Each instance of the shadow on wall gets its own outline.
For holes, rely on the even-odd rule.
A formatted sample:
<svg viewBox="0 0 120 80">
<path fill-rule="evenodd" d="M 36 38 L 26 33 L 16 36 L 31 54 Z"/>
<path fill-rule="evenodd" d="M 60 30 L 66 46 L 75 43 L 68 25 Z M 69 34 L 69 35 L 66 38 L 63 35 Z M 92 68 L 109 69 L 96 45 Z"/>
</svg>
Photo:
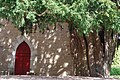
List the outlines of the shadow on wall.
<svg viewBox="0 0 120 80">
<path fill-rule="evenodd" d="M 14 65 L 9 63 L 11 63 L 13 58 L 12 53 L 13 47 L 12 43 L 16 38 L 19 34 L 20 32 L 17 31 L 17 29 L 12 27 L 13 25 L 10 23 L 2 19 L 0 19 L 0 25 L 1 23 L 0 28 L 0 73 L 1 75 L 6 74 L 13 74 L 13 72 L 10 73 L 10 71 L 11 71 L 9 67 L 13 66 Z"/>
<path fill-rule="evenodd" d="M 50 31 L 47 31 L 43 34 L 38 32 L 28 35 L 24 35 L 26 38 L 31 44 L 32 45 L 29 45 L 33 47 L 31 55 L 30 73 L 31 72 L 37 74 L 35 75 L 48 76 L 62 76 L 73 75 L 73 63 L 72 58 L 70 54 L 70 46 L 69 31 L 67 26 L 69 26 L 66 24 L 62 24 L 65 25 L 62 30 L 61 27 L 58 26 L 55 31 L 54 29 L 53 31 L 53 27 L 54 26 L 50 27 Z M 1 27 L 0 30 L 0 74 L 3 75 L 10 75 L 14 74 L 14 67 L 13 69 L 15 57 L 12 55 L 15 55 L 15 53 L 13 49 L 15 45 L 12 44 L 20 34 L 20 32 L 16 29 L 11 26 L 6 25 L 5 27 Z M 33 52 L 36 51 L 38 52 Z"/>
<path fill-rule="evenodd" d="M 47 31 L 41 36 L 36 36 L 38 37 L 37 41 L 38 40 L 40 44 L 39 44 L 37 48 L 40 49 L 36 51 L 38 51 L 38 53 L 35 58 L 33 64 L 35 68 L 34 70 L 36 73 L 37 74 L 44 76 L 61 76 L 59 75 L 64 76 L 71 75 L 73 74 L 72 70 L 73 66 L 72 62 L 72 58 L 70 54 L 70 47 L 69 40 L 70 42 L 69 36 L 69 32 L 68 27 L 65 27 L 68 25 L 64 24 L 65 25 L 66 25 L 61 31 L 61 28 L 58 26 L 56 29 L 56 30 L 51 29 L 53 27 L 50 27 L 50 30 L 48 33 Z"/>
</svg>

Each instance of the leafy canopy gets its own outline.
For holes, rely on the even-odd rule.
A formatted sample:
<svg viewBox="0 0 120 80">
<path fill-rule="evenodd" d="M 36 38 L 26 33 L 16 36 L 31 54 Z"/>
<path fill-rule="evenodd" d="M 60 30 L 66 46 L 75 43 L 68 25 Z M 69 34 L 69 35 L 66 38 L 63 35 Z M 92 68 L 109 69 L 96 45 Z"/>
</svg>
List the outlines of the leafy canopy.
<svg viewBox="0 0 120 80">
<path fill-rule="evenodd" d="M 79 30 L 80 33 L 84 33 L 86 34 L 93 30 L 98 30 L 100 25 L 104 25 L 106 30 L 112 29 L 116 31 L 120 31 L 120 11 L 117 7 L 115 3 L 114 3 L 110 0 L 0 0 L 0 16 L 1 18 L 5 18 L 11 21 L 12 22 L 19 28 L 23 27 L 27 29 L 28 25 L 25 25 L 31 23 L 31 26 L 28 27 L 32 27 L 32 24 L 35 23 L 39 23 L 40 28 L 42 28 L 46 27 L 46 25 L 55 23 L 56 22 L 66 22 L 74 24 L 74 27 Z"/>
</svg>

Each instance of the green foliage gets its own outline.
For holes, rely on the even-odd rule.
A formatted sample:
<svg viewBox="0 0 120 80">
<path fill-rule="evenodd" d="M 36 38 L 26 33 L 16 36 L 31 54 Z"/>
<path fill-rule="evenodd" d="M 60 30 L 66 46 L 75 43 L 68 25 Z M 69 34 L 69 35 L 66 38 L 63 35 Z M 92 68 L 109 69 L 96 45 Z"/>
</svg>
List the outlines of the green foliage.
<svg viewBox="0 0 120 80">
<path fill-rule="evenodd" d="M 120 78 L 120 48 L 119 46 L 118 50 L 116 50 L 115 54 L 111 68 L 110 75 L 114 78 Z"/>
<path fill-rule="evenodd" d="M 116 50 L 115 54 L 112 65 L 120 65 L 120 46 L 118 50 Z"/>
<path fill-rule="evenodd" d="M 107 30 L 112 29 L 116 31 L 120 31 L 120 10 L 118 10 L 116 4 L 112 2 L 109 0 L 0 0 L 0 17 L 2 18 L 6 18 L 14 23 L 18 28 L 21 27 L 28 27 L 28 25 L 26 26 L 27 23 L 39 23 L 39 27 L 41 23 L 45 23 L 45 25 L 50 24 L 52 24 L 56 22 L 61 21 L 69 22 L 73 23 L 75 28 L 79 30 L 80 33 L 84 33 L 86 34 L 92 31 L 93 30 L 98 30 L 100 25 L 104 25 Z M 41 28 L 45 26 L 40 27 Z"/>
<path fill-rule="evenodd" d="M 120 66 L 112 66 L 110 73 L 110 75 L 120 75 Z"/>
</svg>

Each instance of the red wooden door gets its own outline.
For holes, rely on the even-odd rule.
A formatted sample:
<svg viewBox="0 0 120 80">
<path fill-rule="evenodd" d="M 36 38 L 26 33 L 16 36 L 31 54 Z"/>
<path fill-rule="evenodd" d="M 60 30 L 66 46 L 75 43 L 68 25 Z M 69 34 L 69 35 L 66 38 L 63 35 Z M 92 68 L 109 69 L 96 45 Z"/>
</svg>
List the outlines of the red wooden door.
<svg viewBox="0 0 120 80">
<path fill-rule="evenodd" d="M 24 40 L 18 47 L 16 51 L 15 62 L 15 75 L 26 75 L 26 73 L 30 71 L 30 56 L 31 54 L 30 49 L 28 45 Z"/>
</svg>

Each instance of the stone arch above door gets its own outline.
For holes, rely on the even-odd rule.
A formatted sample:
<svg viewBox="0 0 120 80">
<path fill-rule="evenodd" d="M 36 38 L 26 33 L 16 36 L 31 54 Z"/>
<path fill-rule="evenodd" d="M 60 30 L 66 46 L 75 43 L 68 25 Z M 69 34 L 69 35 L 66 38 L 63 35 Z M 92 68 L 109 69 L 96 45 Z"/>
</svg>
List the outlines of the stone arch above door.
<svg viewBox="0 0 120 80">
<path fill-rule="evenodd" d="M 16 51 L 18 47 L 22 42 L 26 42 L 27 43 L 29 47 L 31 52 L 30 65 L 30 71 L 34 71 L 34 69 L 33 62 L 36 56 L 37 52 L 33 47 L 33 46 L 30 41 L 29 39 L 28 41 L 28 38 L 24 36 L 18 36 L 15 41 L 12 42 L 12 48 L 13 46 L 12 55 L 12 59 L 10 64 L 9 65 L 11 66 L 8 66 L 10 73 L 13 73 L 14 75 L 15 62 L 15 57 Z"/>
</svg>

